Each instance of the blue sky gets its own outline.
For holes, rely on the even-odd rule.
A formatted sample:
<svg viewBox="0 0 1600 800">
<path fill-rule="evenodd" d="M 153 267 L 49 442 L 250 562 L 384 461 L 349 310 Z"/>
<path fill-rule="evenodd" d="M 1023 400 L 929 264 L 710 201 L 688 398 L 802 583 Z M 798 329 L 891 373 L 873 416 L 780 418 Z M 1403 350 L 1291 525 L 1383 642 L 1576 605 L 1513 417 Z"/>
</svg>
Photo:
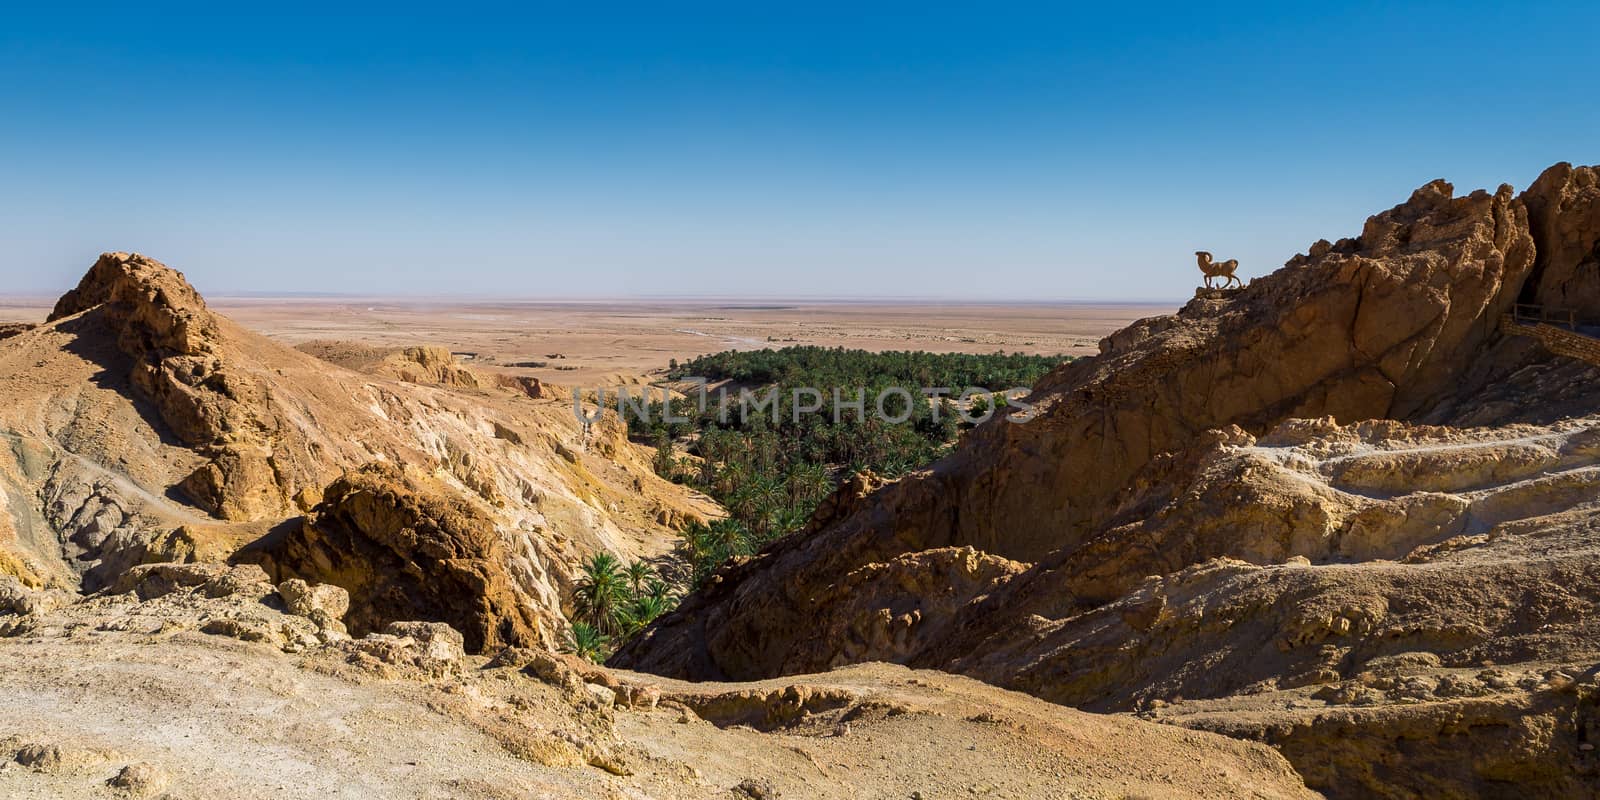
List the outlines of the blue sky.
<svg viewBox="0 0 1600 800">
<path fill-rule="evenodd" d="M 1461 191 L 1509 182 L 1521 188 L 1553 161 L 1600 162 L 1600 112 L 1590 38 L 1600 25 L 1596 4 L 1119 5 L 745 4 L 412 6 L 397 2 L 331 16 L 279 3 L 269 15 L 220 15 L 202 6 L 84 6 L 54 14 L 6 9 L 0 32 L 0 292 L 57 292 L 71 286 L 102 249 L 140 250 L 185 271 L 203 292 L 329 291 L 551 298 L 607 296 L 886 297 L 1057 300 L 1182 298 L 1196 283 L 1195 248 L 1239 259 L 1244 276 L 1265 274 L 1316 239 L 1354 235 L 1367 215 L 1404 200 L 1418 184 L 1445 176 Z"/>
</svg>

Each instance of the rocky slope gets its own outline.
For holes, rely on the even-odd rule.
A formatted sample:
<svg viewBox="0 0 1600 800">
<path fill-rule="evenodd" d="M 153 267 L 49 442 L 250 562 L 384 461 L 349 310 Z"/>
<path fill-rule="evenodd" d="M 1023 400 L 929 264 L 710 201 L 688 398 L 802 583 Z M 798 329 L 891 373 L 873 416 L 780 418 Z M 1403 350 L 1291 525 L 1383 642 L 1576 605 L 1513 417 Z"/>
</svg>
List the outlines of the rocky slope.
<svg viewBox="0 0 1600 800">
<path fill-rule="evenodd" d="M 291 582 L 274 588 L 260 568 L 162 564 L 135 568 L 118 590 L 60 607 L 40 592 L 0 587 L 0 599 L 30 608 L 19 615 L 0 608 L 0 796 L 38 798 L 254 798 L 397 797 L 509 800 L 513 798 L 799 798 L 1014 797 L 1313 798 L 1284 760 L 1264 745 L 1127 718 L 1082 713 L 959 677 L 880 665 L 756 684 L 687 684 L 601 669 L 535 648 L 509 648 L 487 658 L 463 655 L 461 637 L 443 625 L 402 621 L 359 639 L 348 638 L 322 612 L 340 605 L 337 589 L 314 600 Z"/>
<path fill-rule="evenodd" d="M 0 437 L 0 570 L 29 585 L 93 591 L 141 562 L 246 559 L 267 562 L 278 576 L 339 583 L 354 591 L 357 627 L 428 615 L 474 630 L 473 644 L 555 643 L 565 625 L 562 608 L 578 560 L 602 548 L 629 559 L 661 552 L 674 535 L 662 522 L 695 518 L 715 510 L 654 475 L 613 417 L 584 432 L 566 403 L 457 365 L 439 348 L 418 348 L 407 373 L 350 371 L 258 336 L 213 313 L 181 274 L 143 256 L 110 252 L 57 304 L 48 322 L 0 340 Z M 414 539 L 420 529 L 435 532 L 428 545 L 470 554 L 475 567 L 401 548 L 395 558 L 409 561 L 407 582 L 380 575 L 363 546 Z M 462 515 L 423 519 L 417 514 L 459 508 Z M 441 604 L 437 585 L 456 594 Z M 361 507 L 352 494 L 380 499 Z"/>
<path fill-rule="evenodd" d="M 1102 355 L 1063 366 L 1034 387 L 1038 418 L 1020 425 L 1000 418 L 973 431 L 953 455 L 926 471 L 834 506 L 832 517 L 727 570 L 613 658 L 616 665 L 690 679 L 753 679 L 875 660 L 949 669 L 1070 705 L 1121 711 L 1202 699 L 1213 705 L 1180 721 L 1276 742 L 1318 789 L 1349 796 L 1479 795 L 1516 780 L 1552 792 L 1590 793 L 1591 678 L 1600 659 L 1588 621 L 1600 596 L 1592 522 L 1600 495 L 1600 405 L 1594 365 L 1559 358 L 1501 330 L 1502 315 L 1518 302 L 1559 302 L 1600 320 L 1600 215 L 1595 169 L 1557 165 L 1519 196 L 1509 187 L 1457 197 L 1442 180 L 1420 188 L 1407 202 L 1369 219 L 1358 238 L 1321 243 L 1238 292 L 1204 292 L 1175 316 L 1144 320 L 1102 342 Z M 1486 662 L 1506 673 L 1482 677 Z"/>
</svg>

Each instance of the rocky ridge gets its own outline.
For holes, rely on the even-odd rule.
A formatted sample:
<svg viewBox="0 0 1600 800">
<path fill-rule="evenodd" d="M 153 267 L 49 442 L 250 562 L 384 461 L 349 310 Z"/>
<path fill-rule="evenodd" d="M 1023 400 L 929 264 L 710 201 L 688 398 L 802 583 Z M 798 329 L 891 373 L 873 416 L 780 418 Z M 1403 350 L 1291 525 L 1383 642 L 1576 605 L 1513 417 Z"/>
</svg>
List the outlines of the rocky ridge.
<svg viewBox="0 0 1600 800">
<path fill-rule="evenodd" d="M 1561 792 L 1586 787 L 1590 694 L 1583 687 L 1600 659 L 1586 621 L 1600 595 L 1590 576 L 1600 559 L 1589 530 L 1600 494 L 1594 443 L 1600 420 L 1593 366 L 1562 359 L 1498 328 L 1513 303 L 1556 299 L 1598 319 L 1600 277 L 1584 266 L 1600 244 L 1595 169 L 1557 165 L 1519 196 L 1509 187 L 1457 197 L 1442 180 L 1420 188 L 1407 202 L 1369 219 L 1358 238 L 1321 243 L 1238 292 L 1203 293 L 1174 316 L 1142 321 L 1102 342 L 1101 356 L 1065 365 L 1040 381 L 1028 399 L 1041 413 L 1025 425 L 998 419 L 976 429 L 947 460 L 840 506 L 849 509 L 726 570 L 613 658 L 615 665 L 688 679 L 758 679 L 877 659 L 955 671 L 1081 708 L 1135 711 L 1205 700 L 1207 713 L 1168 718 L 1278 743 L 1316 788 L 1341 796 L 1480 795 L 1511 779 Z M 1004 559 L 1016 566 L 953 583 L 942 573 L 949 548 L 974 548 L 968 559 Z M 1476 676 L 1486 662 L 1508 671 L 1503 690 Z M 951 585 L 955 599 L 904 591 L 917 585 Z M 1392 693 L 1407 681 L 1434 688 L 1409 700 Z M 1481 720 L 1462 731 L 1440 705 Z M 1340 725 L 1312 724 L 1338 706 Z M 1343 761 L 1319 762 L 1333 741 Z"/>
<path fill-rule="evenodd" d="M 94 592 L 140 563 L 252 559 L 272 565 L 279 576 L 349 584 L 360 624 L 376 626 L 429 608 L 476 632 L 499 630 L 519 643 L 553 645 L 566 627 L 562 604 L 579 560 L 600 549 L 631 559 L 658 553 L 670 545 L 674 532 L 657 520 L 691 520 L 715 510 L 655 476 L 613 415 L 585 432 L 567 405 L 522 385 L 461 367 L 439 348 L 415 347 L 414 373 L 352 372 L 256 335 L 213 312 L 180 273 L 139 254 L 107 253 L 57 305 L 47 321 L 0 343 L 0 371 L 7 375 L 0 418 L 0 509 L 0 569 L 27 585 Z M 334 552 L 323 541 L 315 559 L 298 557 L 290 531 L 327 530 L 299 522 L 310 511 L 313 523 L 341 510 L 322 503 L 330 487 L 352 474 L 371 488 L 376 474 L 394 482 L 381 495 L 391 506 L 348 517 L 368 526 L 339 540 L 347 545 L 411 536 L 418 507 L 471 509 L 472 525 L 440 527 L 437 542 L 481 556 L 468 584 L 451 583 L 457 567 L 436 559 L 405 586 L 390 583 L 381 597 L 370 592 L 373 565 L 352 552 Z M 436 583 L 470 594 L 443 604 L 426 587 Z"/>
</svg>

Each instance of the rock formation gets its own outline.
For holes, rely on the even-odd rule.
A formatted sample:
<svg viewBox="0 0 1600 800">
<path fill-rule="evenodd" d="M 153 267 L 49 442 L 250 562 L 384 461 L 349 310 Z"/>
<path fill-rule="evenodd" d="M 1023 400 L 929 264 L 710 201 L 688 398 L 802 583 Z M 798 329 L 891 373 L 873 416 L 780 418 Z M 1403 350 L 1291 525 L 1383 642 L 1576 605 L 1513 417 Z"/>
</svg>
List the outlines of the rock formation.
<svg viewBox="0 0 1600 800">
<path fill-rule="evenodd" d="M 49 323 L 93 312 L 99 319 L 77 321 L 105 326 L 129 362 L 129 382 L 142 399 L 153 404 L 169 432 L 204 456 L 207 461 L 178 484 L 192 501 L 223 519 L 258 519 L 283 509 L 298 479 L 315 484 L 315 478 L 290 464 L 280 465 L 267 441 L 284 434 L 286 427 L 271 411 L 269 390 L 253 376 L 227 367 L 221 330 L 196 291 L 179 274 L 143 256 L 112 252 L 101 257 L 74 290 L 60 298 L 49 318 Z"/>
<path fill-rule="evenodd" d="M 261 548 L 261 561 L 276 579 L 297 576 L 345 588 L 351 605 L 343 621 L 356 636 L 381 630 L 395 621 L 422 619 L 447 623 L 461 632 L 471 652 L 494 651 L 511 645 L 555 647 L 561 627 L 560 606 L 548 606 L 521 590 L 513 575 L 536 568 L 509 551 L 492 515 L 469 497 L 451 493 L 437 482 L 389 465 L 376 464 L 347 473 L 332 483 L 302 523 Z"/>
<path fill-rule="evenodd" d="M 408 383 L 449 386 L 461 388 L 477 388 L 499 385 L 506 376 L 479 373 L 461 365 L 447 348 L 434 345 L 383 348 L 343 341 L 315 340 L 295 346 L 298 350 L 354 370 L 394 378 Z"/>
<path fill-rule="evenodd" d="M 1028 399 L 1040 413 L 1026 424 L 997 419 L 977 428 L 941 463 L 839 506 L 847 509 L 721 573 L 614 657 L 615 665 L 690 679 L 755 679 L 878 659 L 960 672 L 1062 703 L 1101 710 L 1134 710 L 1207 700 L 1206 714 L 1162 713 L 1179 722 L 1277 742 L 1318 788 L 1336 795 L 1475 793 L 1511 775 L 1558 793 L 1584 784 L 1589 692 L 1550 689 L 1594 673 L 1589 624 L 1600 590 L 1588 576 L 1600 560 L 1586 530 L 1600 495 L 1596 371 L 1500 333 L 1500 317 L 1523 296 L 1581 306 L 1600 279 L 1586 264 L 1599 245 L 1593 169 L 1558 165 L 1519 198 L 1509 187 L 1457 197 L 1442 180 L 1422 187 L 1405 203 L 1369 219 L 1358 238 L 1322 243 L 1232 295 L 1199 297 L 1174 316 L 1142 321 L 1102 342 L 1100 356 L 1064 365 L 1040 381 Z M 954 600 L 904 591 L 954 547 L 1018 564 L 950 583 Z M 1457 739 L 1443 718 L 1399 709 L 1394 687 L 1411 680 L 1448 689 L 1427 696 L 1486 726 Z M 1330 732 L 1291 714 L 1232 715 L 1261 694 L 1308 709 L 1376 703 L 1384 713 L 1351 712 Z M 1503 689 L 1475 676 L 1484 663 L 1515 664 Z M 1462 747 L 1481 754 L 1476 762 L 1427 773 Z M 1319 745 L 1335 741 L 1342 764 L 1314 769 Z M 1400 672 L 1376 666 L 1405 655 Z"/>
<path fill-rule="evenodd" d="M 1069 363 L 1042 379 L 1028 400 L 1041 411 L 1036 419 L 1019 424 L 1000 418 L 975 430 L 950 459 L 874 495 L 868 507 L 816 537 L 798 537 L 773 547 L 739 572 L 776 583 L 719 607 L 718 629 L 751 621 L 752 631 L 728 633 L 730 640 L 761 641 L 788 628 L 760 620 L 812 618 L 825 595 L 807 576 L 825 585 L 865 564 L 885 562 L 907 552 L 962 545 L 1022 562 L 1078 547 L 1114 516 L 1121 494 L 1153 460 L 1198 442 L 1211 430 L 1235 424 L 1259 432 L 1287 418 L 1326 416 L 1348 421 L 1408 415 L 1453 388 L 1452 371 L 1496 335 L 1499 315 L 1511 306 L 1534 261 L 1524 210 L 1509 188 L 1453 199 L 1448 184 L 1436 182 L 1418 190 L 1408 202 L 1369 220 L 1360 240 L 1321 246 L 1227 300 L 1194 300 L 1170 321 L 1137 325 L 1140 338 L 1123 336 L 1101 356 Z M 780 665 L 739 663 L 714 657 L 725 675 L 743 678 L 782 672 Z M 791 650 L 782 639 L 757 648 L 775 658 Z"/>
<path fill-rule="evenodd" d="M 1568 164 L 1559 164 L 1549 169 L 1534 182 L 1523 196 L 1533 233 L 1540 245 L 1536 267 L 1538 278 L 1530 285 L 1529 302 L 1574 310 L 1587 317 L 1600 316 L 1600 251 L 1596 244 L 1600 239 L 1600 170 L 1594 167 L 1573 167 Z"/>
<path fill-rule="evenodd" d="M 139 254 L 107 253 L 56 305 L 47 323 L 0 341 L 0 437 L 0 571 L 26 585 L 96 592 L 139 564 L 167 561 L 222 561 L 249 544 L 246 557 L 258 558 L 268 542 L 295 541 L 284 532 L 315 531 L 297 560 L 285 552 L 275 567 L 276 579 L 348 580 L 356 625 L 380 630 L 388 621 L 428 617 L 476 627 L 469 635 L 479 648 L 507 640 L 551 643 L 565 627 L 561 603 L 580 560 L 601 549 L 634 559 L 670 548 L 674 533 L 657 519 L 693 519 L 712 510 L 656 475 L 611 416 L 586 435 L 566 404 L 519 383 L 462 368 L 441 348 L 417 347 L 379 359 L 411 371 L 353 372 L 255 335 L 212 311 L 181 274 Z M 410 476 L 394 482 L 387 513 L 361 516 L 350 509 L 354 488 L 377 479 L 359 469 L 374 462 L 403 465 Z M 350 560 L 378 551 L 337 551 L 330 542 L 380 544 L 386 568 L 409 570 L 416 584 L 373 586 Z M 430 554 L 396 538 L 434 530 L 455 555 Z M 466 527 L 428 528 L 435 510 L 471 509 Z M 457 594 L 445 602 L 425 586 L 453 575 L 462 580 L 433 590 Z M 325 502 L 306 525 L 298 517 Z M 342 562 L 339 571 L 309 556 Z"/>
</svg>

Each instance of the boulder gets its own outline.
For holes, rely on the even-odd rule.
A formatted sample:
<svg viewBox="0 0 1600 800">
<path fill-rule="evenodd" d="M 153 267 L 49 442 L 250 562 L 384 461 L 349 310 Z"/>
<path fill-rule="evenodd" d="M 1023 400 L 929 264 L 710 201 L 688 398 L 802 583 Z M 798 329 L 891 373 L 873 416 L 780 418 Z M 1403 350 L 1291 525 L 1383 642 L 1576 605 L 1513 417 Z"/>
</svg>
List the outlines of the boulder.
<svg viewBox="0 0 1600 800">
<path fill-rule="evenodd" d="M 321 629 L 332 629 L 339 632 L 345 632 L 343 619 L 350 606 L 349 592 L 340 587 L 329 584 L 311 584 L 299 579 L 290 579 L 279 584 L 277 590 L 288 612 L 311 619 Z"/>
<path fill-rule="evenodd" d="M 14 577 L 7 575 L 0 575 L 0 614 L 16 614 L 23 615 L 47 613 L 70 603 L 75 599 L 70 593 L 58 589 L 29 587 Z"/>
<path fill-rule="evenodd" d="M 534 603 L 524 598 L 508 569 L 512 561 L 492 516 L 473 499 L 448 490 L 430 477 L 382 463 L 348 472 L 328 486 L 305 520 L 259 554 L 266 569 L 282 582 L 294 578 L 337 586 L 348 592 L 349 608 L 344 620 L 356 637 L 384 629 L 392 622 L 415 620 L 442 622 L 461 632 L 468 652 L 494 651 L 512 645 L 551 645 L 544 622 L 534 613 Z"/>
<path fill-rule="evenodd" d="M 385 629 L 385 633 L 392 636 L 414 639 L 418 644 L 422 657 L 431 660 L 445 662 L 459 661 L 464 655 L 464 638 L 460 633 L 448 625 L 436 622 L 400 621 L 391 623 Z"/>
<path fill-rule="evenodd" d="M 136 763 L 125 766 L 107 782 L 108 786 L 134 797 L 143 797 L 153 795 L 163 790 L 169 782 L 169 777 L 162 769 L 147 763 Z"/>
<path fill-rule="evenodd" d="M 266 595 L 273 590 L 264 571 L 257 565 L 231 565 L 216 563 L 157 563 L 134 566 L 123 573 L 107 591 L 111 594 L 135 593 L 142 600 L 152 600 L 182 589 L 199 587 L 207 597 L 221 597 L 238 594 Z"/>
<path fill-rule="evenodd" d="M 610 708 L 616 704 L 617 699 L 617 695 L 616 691 L 608 687 L 599 684 L 589 683 L 584 685 L 590 697 L 603 708 Z"/>
</svg>

